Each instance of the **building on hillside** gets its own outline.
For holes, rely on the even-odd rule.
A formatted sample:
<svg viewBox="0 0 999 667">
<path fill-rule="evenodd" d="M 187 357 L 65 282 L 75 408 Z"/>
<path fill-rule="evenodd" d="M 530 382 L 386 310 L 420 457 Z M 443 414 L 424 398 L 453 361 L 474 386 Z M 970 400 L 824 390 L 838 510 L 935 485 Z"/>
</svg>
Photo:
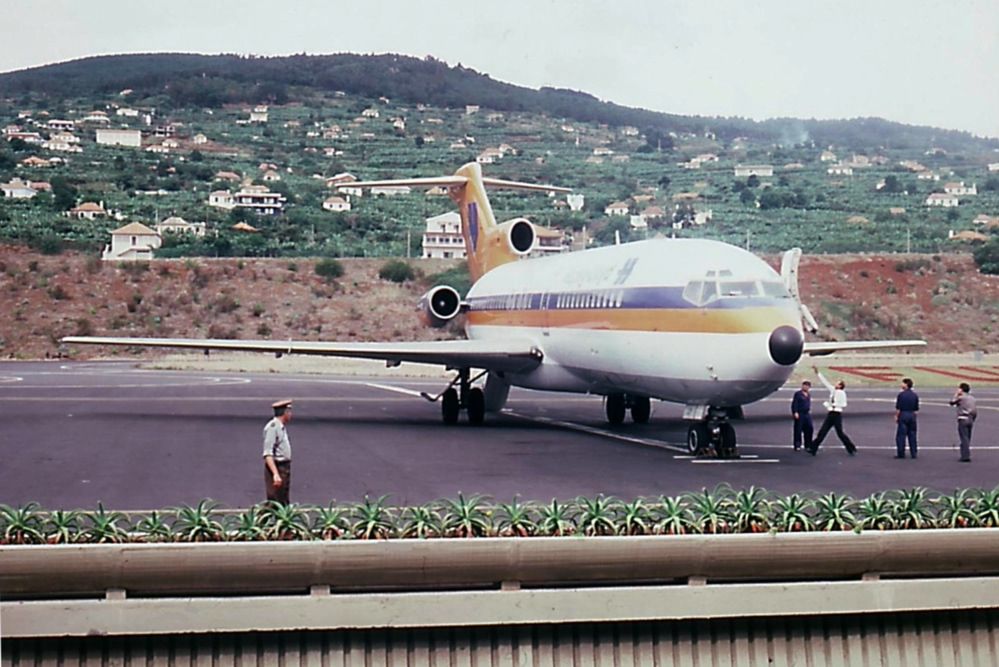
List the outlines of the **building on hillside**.
<svg viewBox="0 0 999 667">
<path fill-rule="evenodd" d="M 132 147 L 141 147 L 141 130 L 123 129 L 100 128 L 96 130 L 96 143 L 102 145 L 112 145 Z"/>
<path fill-rule="evenodd" d="M 268 107 L 264 105 L 260 105 L 255 107 L 250 113 L 249 120 L 250 123 L 264 124 L 268 122 L 268 115 L 269 117 Z"/>
<path fill-rule="evenodd" d="M 76 142 L 68 141 L 65 137 L 58 139 L 54 137 L 42 143 L 42 148 L 54 151 L 78 153 L 82 152 L 82 148 Z"/>
<path fill-rule="evenodd" d="M 50 119 L 45 125 L 47 129 L 55 131 L 62 131 L 71 132 L 75 130 L 76 126 L 75 120 Z"/>
<path fill-rule="evenodd" d="M 194 223 L 190 223 L 178 216 L 172 216 L 155 225 L 155 231 L 162 236 L 165 234 L 191 234 L 198 237 L 204 237 L 207 231 L 205 222 Z"/>
<path fill-rule="evenodd" d="M 139 115 L 139 111 L 136 109 L 125 107 L 121 107 L 116 110 L 116 115 L 129 118 L 137 118 Z"/>
<path fill-rule="evenodd" d="M 351 210 L 351 205 L 349 201 L 343 197 L 335 196 L 331 196 L 324 200 L 322 207 L 324 210 L 336 212 L 347 212 Z"/>
<path fill-rule="evenodd" d="M 467 256 L 462 233 L 460 216 L 455 210 L 427 219 L 422 241 L 422 258 L 451 259 L 463 259 Z"/>
<path fill-rule="evenodd" d="M 597 146 L 592 151 L 592 156 L 609 156 L 614 154 L 613 150 L 605 146 Z"/>
<path fill-rule="evenodd" d="M 941 177 L 939 173 L 929 170 L 922 170 L 917 173 L 917 180 L 939 181 Z"/>
<path fill-rule="evenodd" d="M 395 196 L 405 194 L 409 194 L 412 189 L 408 186 L 381 186 L 369 188 L 372 196 L 380 195 L 387 196 Z M 344 189 L 338 188 L 342 191 Z"/>
<path fill-rule="evenodd" d="M 973 242 L 982 243 L 989 240 L 989 236 L 980 232 L 969 230 L 964 230 L 956 233 L 954 230 L 949 230 L 948 237 L 949 240 L 968 242 Z"/>
<path fill-rule="evenodd" d="M 280 181 L 281 177 L 280 173 L 274 170 L 267 170 L 262 174 L 261 179 L 266 182 L 273 182 Z"/>
<path fill-rule="evenodd" d="M 764 177 L 773 177 L 773 165 L 736 165 L 734 168 L 734 176 L 737 178 L 747 178 L 751 176 Z"/>
<path fill-rule="evenodd" d="M 987 166 L 987 170 L 990 172 L 999 172 L 999 162 L 995 163 L 989 163 Z"/>
<path fill-rule="evenodd" d="M 648 222 L 644 215 L 640 214 L 631 214 L 629 220 L 630 227 L 634 230 L 641 231 L 646 231 L 648 228 Z"/>
<path fill-rule="evenodd" d="M 925 206 L 957 207 L 959 204 L 959 198 L 955 195 L 944 193 L 934 193 L 929 195 L 925 201 Z"/>
<path fill-rule="evenodd" d="M 853 176 L 853 166 L 846 164 L 837 164 L 827 168 L 827 174 L 832 175 L 849 176 Z"/>
<path fill-rule="evenodd" d="M 566 201 L 571 211 L 575 212 L 583 210 L 585 200 L 583 193 L 571 193 L 566 195 Z"/>
<path fill-rule="evenodd" d="M 196 133 L 192 138 L 192 143 L 195 145 L 203 145 L 208 143 L 208 139 L 205 134 L 200 133 Z"/>
<path fill-rule="evenodd" d="M 528 255 L 532 257 L 549 255 L 561 253 L 567 249 L 567 245 L 565 235 L 561 230 L 542 227 L 535 225 L 535 243 Z"/>
<path fill-rule="evenodd" d="M 472 115 L 478 113 L 480 110 L 480 105 L 472 105 L 470 104 L 465 106 L 465 115 Z"/>
<path fill-rule="evenodd" d="M 828 150 L 824 150 L 820 155 L 820 161 L 824 163 L 827 162 L 836 162 L 838 158 L 837 158 L 836 154 Z"/>
<path fill-rule="evenodd" d="M 233 182 L 237 183 L 241 181 L 241 177 L 238 173 L 230 171 L 219 171 L 213 176 L 214 180 Z"/>
<path fill-rule="evenodd" d="M 624 202 L 614 202 L 605 207 L 605 215 L 610 216 L 624 216 L 629 214 L 629 205 Z"/>
<path fill-rule="evenodd" d="M 438 185 L 428 188 L 425 193 L 425 196 L 431 197 L 442 196 L 446 196 L 449 194 L 449 190 L 446 186 Z"/>
<path fill-rule="evenodd" d="M 111 232 L 112 240 L 110 246 L 105 246 L 101 259 L 107 261 L 128 261 L 149 260 L 153 259 L 153 251 L 161 246 L 162 238 L 157 232 L 138 222 L 133 222 Z"/>
<path fill-rule="evenodd" d="M 380 117 L 380 113 L 377 109 L 373 108 L 370 108 L 363 110 L 361 114 L 362 118 L 369 118 L 376 119 Z"/>
<path fill-rule="evenodd" d="M 970 186 L 966 186 L 963 181 L 961 182 L 952 182 L 944 184 L 944 189 L 945 193 L 955 195 L 978 195 L 976 183 Z"/>
<path fill-rule="evenodd" d="M 31 132 L 9 129 L 4 131 L 4 138 L 10 141 L 18 139 L 30 144 L 40 144 L 44 141 L 41 135 L 37 132 Z"/>
<path fill-rule="evenodd" d="M 235 207 L 235 201 L 231 192 L 224 190 L 210 192 L 208 203 L 209 206 L 230 210 Z"/>
<path fill-rule="evenodd" d="M 81 120 L 82 122 L 108 125 L 110 121 L 105 111 L 97 110 L 91 112 Z"/>
<path fill-rule="evenodd" d="M 976 225 L 994 227 L 999 221 L 999 217 L 993 217 L 986 214 L 978 214 L 971 222 Z"/>
<path fill-rule="evenodd" d="M 2 190 L 3 198 L 10 199 L 30 199 L 35 197 L 38 191 L 32 187 L 31 183 L 18 178 L 13 178 L 10 182 L 6 183 L 0 184 L 0 192 Z"/>
<path fill-rule="evenodd" d="M 246 186 L 239 191 L 233 194 L 234 207 L 250 209 L 259 215 L 276 215 L 282 213 L 286 198 L 279 193 L 272 192 L 265 186 Z"/>
<path fill-rule="evenodd" d="M 33 168 L 45 168 L 53 166 L 53 161 L 48 159 L 37 157 L 39 156 L 30 156 L 24 159 L 19 163 L 23 166 Z"/>
<path fill-rule="evenodd" d="M 476 162 L 480 164 L 492 164 L 503 157 L 503 152 L 496 148 L 487 148 L 476 157 Z"/>
<path fill-rule="evenodd" d="M 93 220 L 99 217 L 105 217 L 109 213 L 103 208 L 103 203 L 84 202 L 69 211 L 68 215 L 75 218 Z"/>
<path fill-rule="evenodd" d="M 260 230 L 245 222 L 238 222 L 231 227 L 232 230 L 245 233 L 256 233 Z"/>
</svg>

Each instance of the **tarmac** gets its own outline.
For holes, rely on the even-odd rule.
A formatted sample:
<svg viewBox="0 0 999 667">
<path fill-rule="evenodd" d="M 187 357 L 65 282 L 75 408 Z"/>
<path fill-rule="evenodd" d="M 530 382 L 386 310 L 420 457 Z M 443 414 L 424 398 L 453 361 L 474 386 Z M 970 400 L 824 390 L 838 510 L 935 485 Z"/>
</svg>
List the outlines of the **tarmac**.
<svg viewBox="0 0 999 667">
<path fill-rule="evenodd" d="M 234 509 L 263 500 L 262 430 L 274 400 L 293 397 L 296 409 L 289 430 L 294 453 L 292 501 L 322 505 L 387 495 L 391 504 L 409 504 L 478 493 L 502 502 L 517 498 L 544 501 L 602 494 L 625 499 L 695 491 L 725 483 L 741 488 L 753 485 L 781 493 L 838 491 L 857 495 L 918 485 L 945 492 L 961 487 L 995 487 L 999 482 L 999 447 L 993 425 L 999 406 L 999 388 L 976 387 L 980 416 L 975 430 L 971 464 L 959 464 L 951 388 L 916 388 L 921 396 L 919 459 L 895 460 L 893 405 L 897 388 L 848 387 L 850 401 L 843 425 L 860 450 L 851 458 L 831 433 L 815 457 L 792 450 L 789 406 L 794 384 L 745 409 L 745 419 L 736 422 L 740 459 L 693 458 L 683 450 L 686 430 L 681 406 L 654 402 L 650 424 L 607 425 L 601 397 L 512 390 L 506 410 L 479 426 L 442 424 L 439 406 L 419 397 L 420 392 L 439 393 L 446 381 L 439 369 L 387 370 L 382 366 L 333 367 L 325 374 L 304 373 L 299 366 L 242 373 L 208 368 L 197 370 L 152 370 L 127 361 L 97 362 L 0 362 L 0 402 L 7 416 L 0 439 L 6 456 L 0 470 L 0 503 L 19 506 L 34 500 L 45 508 L 141 510 L 193 504 L 207 497 Z M 817 430 L 823 415 L 824 390 L 817 386 L 813 403 Z"/>
</svg>

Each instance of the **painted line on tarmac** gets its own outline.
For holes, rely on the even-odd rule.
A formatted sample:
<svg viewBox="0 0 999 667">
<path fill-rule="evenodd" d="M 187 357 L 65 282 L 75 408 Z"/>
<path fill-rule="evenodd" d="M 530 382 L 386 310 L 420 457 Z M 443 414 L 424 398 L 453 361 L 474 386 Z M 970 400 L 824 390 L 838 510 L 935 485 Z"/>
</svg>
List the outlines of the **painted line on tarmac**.
<svg viewBox="0 0 999 667">
<path fill-rule="evenodd" d="M 15 376 L 0 376 L 0 384 L 6 383 L 11 384 L 19 382 L 23 382 L 23 377 Z"/>
<path fill-rule="evenodd" d="M 607 431 L 594 427 L 542 417 L 533 417 L 508 410 L 504 410 L 502 414 L 523 420 L 562 428 L 619 441 L 663 449 L 685 452 L 685 447 L 667 442 L 635 437 Z"/>
<path fill-rule="evenodd" d="M 417 391 L 403 387 L 392 385 L 368 382 L 365 382 L 364 385 L 370 387 L 403 394 L 405 395 L 419 397 L 417 398 L 422 398 L 422 394 Z"/>
<path fill-rule="evenodd" d="M 242 385 L 251 384 L 251 380 L 247 378 L 231 378 L 209 377 L 180 382 L 137 383 L 123 384 L 104 384 L 97 382 L 90 384 L 22 385 L 17 386 L 19 390 L 38 389 L 42 390 L 63 389 L 93 389 L 102 388 L 106 389 L 137 388 L 162 388 L 185 387 L 200 387 L 208 385 L 217 386 Z"/>
<path fill-rule="evenodd" d="M 689 461 L 693 464 L 768 464 L 779 463 L 781 459 L 747 459 L 743 458 L 731 459 L 723 459 L 702 458 Z"/>
</svg>

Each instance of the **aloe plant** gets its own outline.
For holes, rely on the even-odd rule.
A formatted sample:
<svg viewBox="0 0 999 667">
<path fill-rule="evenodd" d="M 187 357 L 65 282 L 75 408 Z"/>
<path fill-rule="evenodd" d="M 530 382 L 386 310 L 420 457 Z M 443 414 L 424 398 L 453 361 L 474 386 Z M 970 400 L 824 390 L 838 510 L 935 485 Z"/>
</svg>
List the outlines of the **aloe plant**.
<svg viewBox="0 0 999 667">
<path fill-rule="evenodd" d="M 176 519 L 173 524 L 173 529 L 179 538 L 191 542 L 220 541 L 225 537 L 225 529 L 213 513 L 218 504 L 213 501 L 206 499 L 201 501 L 194 507 L 185 505 L 174 509 Z"/>
<path fill-rule="evenodd" d="M 797 494 L 792 494 L 784 497 L 778 497 L 773 504 L 773 510 L 774 514 L 772 524 L 776 530 L 784 532 L 795 532 L 808 531 L 814 529 L 814 521 L 811 514 L 815 504 L 808 497 Z"/>
<path fill-rule="evenodd" d="M 43 530 L 45 541 L 50 544 L 66 544 L 74 542 L 79 539 L 80 529 L 79 522 L 81 514 L 74 510 L 54 510 L 49 514 L 44 523 Z"/>
<path fill-rule="evenodd" d="M 423 539 L 439 537 L 444 533 L 442 516 L 435 504 L 428 504 L 413 507 L 409 507 L 404 510 L 401 517 L 402 521 L 400 536 L 404 538 L 414 538 Z"/>
<path fill-rule="evenodd" d="M 575 534 L 578 530 L 570 507 L 559 503 L 557 499 L 553 499 L 550 504 L 542 506 L 539 510 L 540 515 L 538 525 L 539 533 L 548 536 L 566 536 Z"/>
<path fill-rule="evenodd" d="M 536 534 L 538 530 L 538 523 L 536 519 L 537 511 L 531 504 L 522 504 L 518 498 L 514 498 L 510 503 L 500 503 L 497 507 L 497 512 L 495 521 L 497 534 L 504 536 L 513 536 L 526 537 Z"/>
<path fill-rule="evenodd" d="M 833 492 L 821 496 L 815 500 L 815 525 L 818 530 L 829 531 L 845 531 L 854 529 L 857 524 L 857 517 L 853 510 L 855 502 L 851 497 Z"/>
<path fill-rule="evenodd" d="M 619 520 L 620 524 L 618 532 L 623 535 L 646 535 L 654 532 L 655 522 L 650 509 L 642 498 L 629 502 L 621 503 L 619 510 L 620 514 Z"/>
<path fill-rule="evenodd" d="M 350 531 L 349 511 L 347 508 L 331 503 L 327 506 L 315 508 L 316 513 L 312 528 L 313 537 L 324 540 L 331 540 L 341 538 Z"/>
<path fill-rule="evenodd" d="M 37 544 L 44 541 L 43 524 L 42 517 L 38 503 L 30 502 L 23 506 L 13 507 L 6 505 L 0 505 L 0 520 L 3 524 L 3 542 L 9 544 Z"/>
<path fill-rule="evenodd" d="M 936 500 L 939 507 L 936 519 L 936 526 L 944 528 L 961 528 L 978 526 L 979 517 L 975 510 L 975 499 L 971 490 L 967 489 L 958 489 L 952 494 L 942 496 Z"/>
<path fill-rule="evenodd" d="M 259 504 L 250 507 L 238 514 L 228 517 L 227 536 L 234 541 L 258 541 L 267 539 L 267 533 L 270 517 L 263 510 L 263 506 Z"/>
<path fill-rule="evenodd" d="M 444 529 L 446 535 L 457 537 L 467 537 L 486 536 L 490 534 L 492 527 L 492 522 L 490 516 L 484 508 L 484 497 L 474 494 L 467 499 L 460 492 L 457 500 L 444 500 Z"/>
<path fill-rule="evenodd" d="M 930 527 L 935 523 L 931 508 L 931 500 L 926 489 L 920 486 L 900 491 L 893 504 L 893 509 L 896 528 L 907 529 L 920 529 Z"/>
<path fill-rule="evenodd" d="M 979 525 L 983 527 L 999 527 L 999 486 L 991 490 L 983 490 L 979 492 L 976 502 L 975 511 L 978 518 Z"/>
<path fill-rule="evenodd" d="M 655 532 L 668 535 L 680 535 L 690 533 L 694 528 L 693 516 L 687 505 L 686 497 L 682 496 L 670 497 L 661 495 L 655 513 Z"/>
<path fill-rule="evenodd" d="M 732 500 L 729 510 L 732 518 L 735 532 L 743 533 L 755 533 L 766 532 L 769 528 L 770 502 L 765 491 L 754 486 L 738 491 Z"/>
<path fill-rule="evenodd" d="M 723 490 L 710 491 L 702 488 L 701 492 L 688 494 L 687 498 L 694 518 L 692 523 L 698 532 L 713 534 L 728 533 L 730 528 L 729 502 Z"/>
<path fill-rule="evenodd" d="M 616 523 L 619 514 L 617 510 L 618 501 L 612 497 L 606 497 L 601 494 L 595 498 L 577 497 L 576 501 L 577 511 L 577 523 L 580 531 L 585 535 L 591 536 L 612 535 L 617 532 Z"/>
<path fill-rule="evenodd" d="M 383 495 L 373 501 L 366 495 L 363 502 L 353 506 L 351 514 L 353 520 L 351 526 L 351 536 L 360 539 L 385 539 L 393 536 L 395 529 L 391 510 L 385 504 L 388 496 Z"/>
<path fill-rule="evenodd" d="M 864 529 L 886 530 L 895 528 L 896 522 L 891 499 L 885 492 L 873 494 L 861 501 L 858 507 L 859 526 Z"/>
<path fill-rule="evenodd" d="M 99 501 L 97 510 L 84 515 L 90 523 L 89 527 L 82 534 L 85 541 L 95 543 L 120 543 L 128 540 L 128 533 L 122 523 L 126 521 L 126 517 L 122 512 L 106 510 Z"/>
<path fill-rule="evenodd" d="M 174 536 L 170 526 L 159 511 L 154 510 L 135 524 L 134 528 L 137 533 L 137 538 L 142 541 L 147 542 L 168 542 L 173 540 Z"/>
<path fill-rule="evenodd" d="M 265 505 L 262 511 L 266 516 L 266 538 L 276 540 L 310 540 L 312 536 L 309 525 L 309 518 L 306 506 L 296 503 L 290 503 L 270 502 Z"/>
</svg>

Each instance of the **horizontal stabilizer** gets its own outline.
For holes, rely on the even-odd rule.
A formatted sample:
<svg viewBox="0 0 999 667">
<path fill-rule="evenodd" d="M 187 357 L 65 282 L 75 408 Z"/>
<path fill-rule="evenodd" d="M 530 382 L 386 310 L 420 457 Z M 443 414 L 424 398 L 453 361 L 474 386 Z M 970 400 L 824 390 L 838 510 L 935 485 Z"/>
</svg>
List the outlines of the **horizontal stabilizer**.
<svg viewBox="0 0 999 667">
<path fill-rule="evenodd" d="M 884 340 L 882 341 L 853 341 L 831 342 L 805 342 L 803 353 L 812 356 L 823 356 L 838 352 L 883 349 L 901 347 L 926 347 L 926 341 L 920 340 Z"/>
<path fill-rule="evenodd" d="M 442 365 L 449 368 L 469 367 L 516 373 L 529 371 L 538 366 L 543 358 L 543 353 L 529 342 L 514 340 L 495 341 L 463 340 L 415 342 L 351 343 L 296 341 L 108 337 L 85 337 L 73 336 L 62 339 L 62 343 L 70 345 L 95 345 L 176 348 L 181 349 L 261 352 L 277 354 L 299 354 L 382 360 L 393 363 L 410 362 Z"/>
<path fill-rule="evenodd" d="M 573 192 L 571 188 L 560 187 L 556 186 L 504 180 L 486 177 L 482 177 L 482 183 L 490 188 L 513 189 L 550 192 L 567 193 Z"/>
<path fill-rule="evenodd" d="M 352 187 L 391 187 L 395 186 L 428 187 L 444 186 L 449 187 L 464 185 L 468 179 L 464 176 L 454 175 L 448 176 L 428 177 L 401 179 L 392 179 L 368 181 L 354 181 L 342 183 L 337 185 L 337 189 Z"/>
</svg>

